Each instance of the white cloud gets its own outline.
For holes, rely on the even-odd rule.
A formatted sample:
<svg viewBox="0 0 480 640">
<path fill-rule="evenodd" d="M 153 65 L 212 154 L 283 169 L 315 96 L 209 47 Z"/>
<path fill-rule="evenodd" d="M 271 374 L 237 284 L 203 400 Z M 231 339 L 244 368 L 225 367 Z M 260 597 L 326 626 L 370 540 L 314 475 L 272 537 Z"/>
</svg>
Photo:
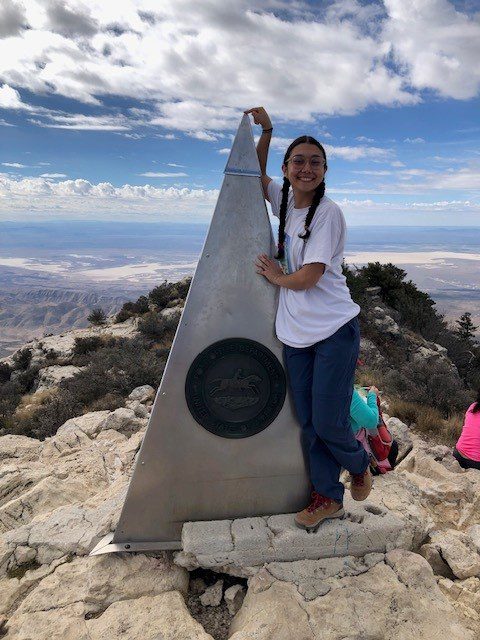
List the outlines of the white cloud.
<svg viewBox="0 0 480 640">
<path fill-rule="evenodd" d="M 51 113 L 46 116 L 48 121 L 42 121 L 31 119 L 30 121 L 42 127 L 51 128 L 79 130 L 87 130 L 96 131 L 100 130 L 109 131 L 122 131 L 127 130 L 131 127 L 128 121 L 124 116 L 87 116 L 80 114 L 74 114 L 62 115 Z"/>
<path fill-rule="evenodd" d="M 0 42 L 0 75 L 8 84 L 37 93 L 56 93 L 91 104 L 98 104 L 102 96 L 116 95 L 157 102 L 159 111 L 153 116 L 156 124 L 189 132 L 203 131 L 213 136 L 215 131 L 235 127 L 240 111 L 264 99 L 268 86 L 268 107 L 275 117 L 311 121 L 315 114 L 352 113 L 369 105 L 413 104 L 419 100 L 408 88 L 405 79 L 387 67 L 389 44 L 365 33 L 362 22 L 353 15 L 312 15 L 306 8 L 294 11 L 285 3 L 273 3 L 269 0 L 243 0 L 225 7 L 223 0 L 200 2 L 193 0 L 154 2 L 150 0 L 123 0 L 114 4 L 91 0 L 87 4 L 74 0 L 51 0 L 48 4 L 41 0 L 28 0 L 26 14 L 30 28 Z M 293 60 L 302 60 L 300 74 Z M 200 120 L 194 118 L 197 111 L 202 111 Z"/>
<path fill-rule="evenodd" d="M 102 0 L 30 0 L 26 2 L 2 1 L 0 22 L 0 108 L 36 112 L 35 123 L 47 127 L 92 130 L 128 131 L 136 124 L 151 121 L 151 125 L 184 132 L 190 136 L 209 141 L 217 141 L 220 132 L 235 129 L 242 109 L 263 102 L 276 121 L 313 122 L 322 115 L 351 114 L 371 106 L 414 104 L 421 100 L 421 91 L 428 90 L 443 96 L 464 99 L 476 96 L 480 87 L 480 22 L 478 14 L 467 15 L 446 0 L 364 2 L 337 0 L 321 7 L 311 3 L 274 0 L 240 0 L 226 5 L 224 0 L 162 0 L 123 0 L 113 3 Z M 119 96 L 144 102 L 144 108 L 131 107 L 128 115 L 86 116 L 55 113 L 23 103 L 18 88 L 40 95 L 56 94 L 101 107 L 104 97 Z M 357 142 L 368 143 L 372 140 L 359 136 Z M 125 133 L 130 139 L 140 136 L 136 133 Z"/>
<path fill-rule="evenodd" d="M 17 110 L 18 109 L 26 110 L 30 110 L 30 107 L 24 103 L 21 99 L 19 92 L 11 87 L 7 84 L 3 84 L 0 88 L 0 108 Z"/>
<path fill-rule="evenodd" d="M 16 162 L 2 162 L 1 164 L 4 166 L 14 168 L 24 168 L 28 165 L 26 165 Z"/>
<path fill-rule="evenodd" d="M 355 147 L 345 146 L 337 147 L 326 144 L 324 146 L 328 156 L 337 157 L 350 161 L 354 161 L 365 158 L 372 159 L 388 159 L 392 154 L 392 150 L 377 147 L 359 146 Z"/>
<path fill-rule="evenodd" d="M 0 126 L 11 127 L 15 127 L 16 125 L 10 123 L 1 118 L 0 119 Z"/>
<path fill-rule="evenodd" d="M 230 153 L 231 149 L 232 148 L 222 148 L 217 151 L 219 154 L 226 155 Z"/>
<path fill-rule="evenodd" d="M 167 165 L 168 166 L 176 168 L 185 168 L 185 165 L 181 164 L 173 163 L 166 163 Z"/>
<path fill-rule="evenodd" d="M 391 157 L 392 153 L 391 149 L 385 149 L 377 147 L 367 146 L 335 146 L 327 143 L 323 143 L 319 140 L 326 152 L 327 156 L 327 160 L 331 157 L 337 157 L 349 161 L 356 161 L 360 159 L 387 159 Z M 271 143 L 271 149 L 285 153 L 293 139 L 277 137 L 273 137 Z"/>
<path fill-rule="evenodd" d="M 175 173 L 161 172 L 144 172 L 146 173 L 137 174 L 144 177 L 165 178 L 187 177 L 189 175 L 188 174 L 180 172 Z"/>
<path fill-rule="evenodd" d="M 63 178 L 67 177 L 67 174 L 59 173 L 43 173 L 45 174 L 41 174 L 40 177 L 45 178 L 55 179 L 58 178 Z"/>
<path fill-rule="evenodd" d="M 373 143 L 374 141 L 374 139 L 364 136 L 359 136 L 354 139 L 360 142 Z"/>
<path fill-rule="evenodd" d="M 456 9 L 453 3 L 446 0 L 423 0 L 415 2 L 406 2 L 402 0 L 383 0 L 389 17 L 383 26 L 383 36 L 385 40 L 391 42 L 397 61 L 404 65 L 406 74 L 412 86 L 420 90 L 429 89 L 438 92 L 441 96 L 459 99 L 473 98 L 480 90 L 480 67 L 478 63 L 480 56 L 480 19 L 478 13 L 470 16 Z"/>
<path fill-rule="evenodd" d="M 19 34 L 26 24 L 25 9 L 21 4 L 10 0 L 2 0 L 2 4 L 0 6 L 0 38 L 4 38 L 14 36 Z"/>
<path fill-rule="evenodd" d="M 13 213 L 43 214 L 56 216 L 78 214 L 101 218 L 105 214 L 121 214 L 132 216 L 136 214 L 147 214 L 161 218 L 178 219 L 204 219 L 210 216 L 218 196 L 218 190 L 179 188 L 160 188 L 147 184 L 141 186 L 125 184 L 119 188 L 107 182 L 95 184 L 83 179 L 58 181 L 43 177 L 15 178 L 6 174 L 0 174 L 0 213 L 8 217 Z"/>
<path fill-rule="evenodd" d="M 406 143 L 415 144 L 420 144 L 425 143 L 425 140 L 423 138 L 419 137 L 412 138 L 408 137 L 404 139 L 405 144 Z"/>
</svg>

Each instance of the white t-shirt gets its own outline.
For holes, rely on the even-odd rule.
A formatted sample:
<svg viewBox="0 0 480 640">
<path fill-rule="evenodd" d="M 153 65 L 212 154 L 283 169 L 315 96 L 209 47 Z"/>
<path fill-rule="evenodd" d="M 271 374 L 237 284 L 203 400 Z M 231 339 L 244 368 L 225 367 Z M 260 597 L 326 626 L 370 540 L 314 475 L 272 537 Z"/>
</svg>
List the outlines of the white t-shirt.
<svg viewBox="0 0 480 640">
<path fill-rule="evenodd" d="M 281 286 L 276 321 L 276 331 L 278 339 L 286 345 L 299 348 L 310 346 L 333 335 L 338 329 L 359 314 L 360 308 L 351 298 L 342 269 L 346 227 L 344 216 L 337 204 L 325 196 L 321 199 L 310 225 L 310 236 L 305 243 L 298 235 L 304 232 L 304 222 L 309 208 L 295 209 L 292 189 L 290 190 L 287 211 L 285 230 L 285 259 L 282 264 L 286 272 L 292 273 L 298 270 L 304 265 L 312 263 L 325 263 L 325 272 L 315 286 L 306 290 L 296 291 Z M 273 214 L 278 217 L 282 195 L 282 186 L 272 180 L 267 187 Z"/>
</svg>

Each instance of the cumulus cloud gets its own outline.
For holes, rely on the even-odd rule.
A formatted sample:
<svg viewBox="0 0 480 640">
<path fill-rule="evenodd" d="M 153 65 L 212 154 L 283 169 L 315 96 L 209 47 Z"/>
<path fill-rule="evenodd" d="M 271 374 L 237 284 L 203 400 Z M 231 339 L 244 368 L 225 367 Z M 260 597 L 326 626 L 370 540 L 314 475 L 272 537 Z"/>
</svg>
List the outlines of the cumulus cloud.
<svg viewBox="0 0 480 640">
<path fill-rule="evenodd" d="M 16 162 L 2 162 L 1 164 L 4 166 L 14 168 L 24 168 L 28 165 L 26 165 Z"/>
<path fill-rule="evenodd" d="M 7 109 L 17 110 L 18 109 L 26 110 L 30 110 L 30 107 L 23 102 L 18 91 L 6 84 L 0 85 L 0 108 Z"/>
<path fill-rule="evenodd" d="M 288 3 L 273 3 L 269 0 L 244 0 L 226 5 L 223 1 L 169 0 L 158 4 L 149 0 L 124 0 L 119 3 L 107 3 L 94 0 L 84 3 L 74 0 L 29 0 L 26 15 L 31 28 L 0 42 L 0 77 L 10 85 L 37 93 L 55 93 L 98 105 L 102 96 L 116 95 L 150 101 L 155 105 L 152 122 L 168 128 L 214 136 L 215 132 L 235 127 L 241 110 L 263 100 L 268 86 L 268 107 L 276 117 L 309 120 L 319 114 L 352 113 L 369 105 L 411 104 L 418 101 L 403 77 L 388 68 L 389 44 L 365 32 L 359 16 L 318 13 L 314 16 L 306 10 L 288 11 Z M 300 72 L 294 60 L 302 60 Z"/>
<path fill-rule="evenodd" d="M 371 106 L 392 106 L 419 103 L 425 90 L 449 98 L 468 99 L 478 94 L 480 87 L 480 14 L 468 14 L 446 0 L 424 0 L 412 3 L 396 0 L 366 3 L 355 0 L 334 0 L 326 5 L 280 0 L 240 0 L 236 2 L 184 0 L 122 0 L 112 3 L 101 0 L 2 0 L 0 13 L 0 107 L 34 112 L 34 123 L 45 127 L 98 130 L 127 131 L 139 124 L 179 131 L 201 140 L 217 142 L 223 131 L 235 130 L 242 109 L 264 102 L 276 121 L 313 123 L 324 115 L 352 114 Z M 38 95 L 56 94 L 104 109 L 109 95 L 143 101 L 142 110 L 134 106 L 125 116 L 51 113 L 23 102 L 19 92 L 23 89 Z M 372 141 L 361 135 L 356 141 L 368 145 Z M 126 132 L 132 139 L 144 134 Z"/>
<path fill-rule="evenodd" d="M 15 178 L 6 174 L 0 174 L 0 211 L 7 215 L 13 212 L 54 213 L 54 215 L 86 214 L 91 215 L 93 211 L 97 217 L 108 213 L 143 214 L 152 214 L 160 218 L 179 219 L 187 219 L 191 216 L 200 219 L 210 216 L 218 196 L 218 190 L 179 188 L 160 188 L 148 184 L 140 186 L 127 184 L 117 187 L 108 182 L 93 183 L 84 179 L 54 181 L 48 177 Z"/>
<path fill-rule="evenodd" d="M 89 9 L 85 6 L 76 8 L 74 7 L 69 7 L 67 3 L 59 0 L 51 0 L 47 3 L 46 10 L 46 16 L 51 30 L 69 37 L 82 36 L 92 36 L 98 31 L 98 23 L 91 17 Z"/>
<path fill-rule="evenodd" d="M 480 69 L 478 62 L 480 55 L 480 13 L 469 16 L 456 9 L 453 3 L 443 0 L 423 0 L 419 2 L 406 2 L 402 0 L 383 0 L 389 17 L 384 23 L 383 36 L 384 40 L 391 43 L 392 50 L 398 62 L 404 66 L 411 85 L 419 90 L 430 89 L 445 97 L 460 99 L 472 98 L 477 95 L 480 88 Z"/>
<path fill-rule="evenodd" d="M 5 38 L 18 35 L 26 25 L 25 9 L 20 2 L 15 2 L 12 0 L 2 0 L 0 7 L 0 38 Z"/>
</svg>

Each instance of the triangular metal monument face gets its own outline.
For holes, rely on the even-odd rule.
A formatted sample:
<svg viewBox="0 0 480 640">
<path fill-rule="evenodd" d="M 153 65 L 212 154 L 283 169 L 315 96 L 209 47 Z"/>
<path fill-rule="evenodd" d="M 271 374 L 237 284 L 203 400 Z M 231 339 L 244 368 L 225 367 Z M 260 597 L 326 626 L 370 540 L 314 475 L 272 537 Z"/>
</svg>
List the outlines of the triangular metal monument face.
<svg viewBox="0 0 480 640">
<path fill-rule="evenodd" d="M 300 429 L 286 391 L 286 380 L 282 362 L 282 346 L 274 334 L 276 289 L 254 271 L 255 256 L 273 251 L 273 238 L 261 188 L 260 171 L 249 119 L 245 114 L 240 124 L 228 161 L 224 180 L 203 250 L 189 292 L 118 524 L 114 536 L 100 542 L 92 553 L 180 548 L 181 528 L 185 521 L 214 520 L 292 512 L 302 507 L 307 494 L 308 484 L 300 438 Z"/>
</svg>

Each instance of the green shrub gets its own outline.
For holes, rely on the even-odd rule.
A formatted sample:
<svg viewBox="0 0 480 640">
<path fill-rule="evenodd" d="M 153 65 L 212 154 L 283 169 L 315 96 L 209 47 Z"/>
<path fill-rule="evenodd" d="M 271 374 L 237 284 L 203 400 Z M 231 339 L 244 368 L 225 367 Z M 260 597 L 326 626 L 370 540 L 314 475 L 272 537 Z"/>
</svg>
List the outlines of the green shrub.
<svg viewBox="0 0 480 640">
<path fill-rule="evenodd" d="M 172 296 L 172 290 L 174 286 L 166 281 L 165 280 L 162 284 L 154 288 L 148 295 L 148 299 L 154 306 L 159 312 L 164 309 L 169 301 L 176 295 Z M 179 293 L 176 290 L 175 293 Z"/>
<path fill-rule="evenodd" d="M 179 298 L 184 299 L 187 297 L 188 292 L 191 285 L 192 278 L 190 277 L 191 278 L 186 278 L 174 284 L 177 291 L 178 295 Z"/>
<path fill-rule="evenodd" d="M 26 370 L 21 372 L 16 375 L 15 380 L 19 386 L 22 394 L 28 393 L 33 390 L 34 383 L 37 377 L 41 367 L 39 365 L 35 365 Z"/>
<path fill-rule="evenodd" d="M 165 319 L 156 312 L 150 311 L 141 318 L 138 323 L 138 330 L 146 337 L 151 339 L 158 340 L 162 338 L 166 330 L 166 324 Z"/>
<path fill-rule="evenodd" d="M 21 388 L 16 381 L 8 381 L 0 386 L 0 427 L 4 428 L 8 425 L 12 415 L 20 402 L 22 396 L 22 392 Z"/>
<path fill-rule="evenodd" d="M 141 315 L 149 311 L 149 301 L 147 296 L 140 296 L 136 302 L 125 302 L 121 309 L 116 316 L 115 321 L 119 323 L 125 321 L 131 317 Z"/>
<path fill-rule="evenodd" d="M 91 312 L 87 319 L 92 325 L 98 326 L 102 325 L 106 323 L 106 315 L 102 308 L 94 308 Z"/>
<path fill-rule="evenodd" d="M 55 434 L 58 428 L 68 419 L 80 415 L 94 407 L 117 408 L 121 402 L 135 387 L 148 384 L 156 388 L 160 383 L 166 360 L 164 352 L 151 349 L 149 343 L 140 337 L 132 339 L 118 339 L 114 344 L 102 347 L 90 355 L 90 363 L 73 377 L 60 383 L 57 394 L 46 399 L 44 404 L 33 414 L 22 420 L 17 419 L 14 425 L 14 432 L 42 439 Z"/>
<path fill-rule="evenodd" d="M 104 346 L 104 342 L 101 336 L 88 336 L 83 338 L 79 337 L 75 338 L 75 341 L 73 349 L 73 355 L 81 355 L 97 351 L 100 347 Z"/>
<path fill-rule="evenodd" d="M 0 385 L 5 383 L 9 381 L 11 377 L 12 369 L 8 363 L 1 362 L 0 365 Z"/>
<path fill-rule="evenodd" d="M 140 296 L 137 300 L 133 305 L 133 310 L 135 314 L 141 314 L 145 313 L 149 311 L 149 301 L 147 296 Z"/>
<path fill-rule="evenodd" d="M 124 322 L 134 315 L 130 312 L 122 307 L 122 309 L 116 314 L 115 319 L 115 323 L 120 323 Z"/>
<path fill-rule="evenodd" d="M 13 357 L 14 365 L 14 370 L 23 370 L 21 371 L 27 370 L 30 365 L 32 358 L 32 353 L 31 349 L 27 348 L 23 348 L 15 353 Z"/>
</svg>

